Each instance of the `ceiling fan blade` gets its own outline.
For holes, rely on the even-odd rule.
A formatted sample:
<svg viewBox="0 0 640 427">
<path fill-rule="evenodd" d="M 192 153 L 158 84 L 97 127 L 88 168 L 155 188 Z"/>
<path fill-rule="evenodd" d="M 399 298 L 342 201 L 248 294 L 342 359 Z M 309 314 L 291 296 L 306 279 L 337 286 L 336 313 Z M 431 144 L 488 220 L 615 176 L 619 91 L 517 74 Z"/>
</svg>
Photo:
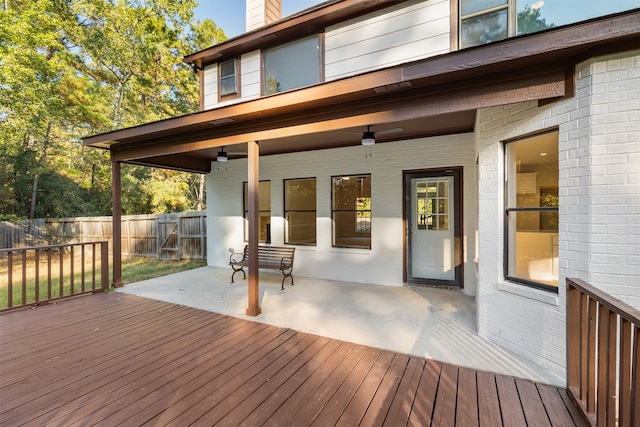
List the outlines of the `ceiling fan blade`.
<svg viewBox="0 0 640 427">
<path fill-rule="evenodd" d="M 403 128 L 397 127 L 398 128 L 383 129 L 385 130 L 378 131 L 374 131 L 374 133 L 376 136 L 380 136 L 390 134 L 401 132 L 403 131 Z"/>
<path fill-rule="evenodd" d="M 374 129 L 374 128 L 370 130 L 376 135 L 374 136 L 380 136 L 393 133 L 402 132 L 404 128 L 396 127 L 398 128 L 393 128 L 381 130 L 379 131 Z M 357 131 L 339 130 L 336 132 L 358 135 L 362 135 L 366 130 L 365 128 L 365 130 L 359 132 Z"/>
</svg>

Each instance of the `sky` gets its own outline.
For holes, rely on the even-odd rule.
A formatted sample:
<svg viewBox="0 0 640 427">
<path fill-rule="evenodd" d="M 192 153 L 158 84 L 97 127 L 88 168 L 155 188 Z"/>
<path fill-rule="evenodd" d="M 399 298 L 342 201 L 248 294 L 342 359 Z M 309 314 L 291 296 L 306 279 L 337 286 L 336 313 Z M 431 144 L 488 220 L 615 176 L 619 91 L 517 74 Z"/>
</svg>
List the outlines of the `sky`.
<svg viewBox="0 0 640 427">
<path fill-rule="evenodd" d="M 245 16 L 245 6 L 246 0 L 199 0 L 199 5 L 195 10 L 195 18 L 202 21 L 206 18 L 213 20 L 218 27 L 223 29 L 227 37 L 230 38 L 237 36 L 245 32 L 246 23 Z M 323 2 L 323 0 L 282 0 L 282 15 L 285 17 L 305 9 L 312 6 Z"/>
<path fill-rule="evenodd" d="M 590 18 L 594 16 L 640 7 L 640 0 L 545 0 L 541 9 L 542 15 L 547 21 L 560 25 Z M 196 19 L 202 20 L 206 18 L 212 19 L 218 27 L 222 28 L 229 39 L 245 32 L 245 6 L 246 0 L 199 0 L 199 5 L 195 10 Z M 283 8 L 282 15 L 285 17 L 317 4 L 321 3 L 325 0 L 282 0 Z M 516 0 L 519 7 L 527 4 L 533 5 L 537 0 Z"/>
</svg>

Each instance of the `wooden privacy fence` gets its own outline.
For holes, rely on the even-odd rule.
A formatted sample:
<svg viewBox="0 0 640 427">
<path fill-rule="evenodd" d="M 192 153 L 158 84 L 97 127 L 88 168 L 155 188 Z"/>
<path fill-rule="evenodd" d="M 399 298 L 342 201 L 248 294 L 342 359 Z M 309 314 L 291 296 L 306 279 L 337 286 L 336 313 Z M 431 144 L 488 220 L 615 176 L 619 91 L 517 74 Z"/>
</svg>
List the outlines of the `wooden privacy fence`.
<svg viewBox="0 0 640 427">
<path fill-rule="evenodd" d="M 38 304 L 72 296 L 106 290 L 109 286 L 109 265 L 108 242 L 94 242 L 9 249 L 0 249 L 0 299 L 0 312 L 6 310 Z"/>
<path fill-rule="evenodd" d="M 160 259 L 206 259 L 206 213 L 201 211 L 183 213 L 152 215 L 136 215 L 122 216 L 122 256 L 139 256 L 156 257 Z M 0 222 L 0 248 L 10 248 L 77 243 L 106 240 L 112 245 L 113 230 L 111 216 L 52 219 L 40 219 L 17 222 Z"/>
<path fill-rule="evenodd" d="M 628 427 L 640 425 L 640 311 L 624 303 L 579 279 L 567 279 L 567 384 L 570 396 L 574 399 L 591 425 Z"/>
</svg>

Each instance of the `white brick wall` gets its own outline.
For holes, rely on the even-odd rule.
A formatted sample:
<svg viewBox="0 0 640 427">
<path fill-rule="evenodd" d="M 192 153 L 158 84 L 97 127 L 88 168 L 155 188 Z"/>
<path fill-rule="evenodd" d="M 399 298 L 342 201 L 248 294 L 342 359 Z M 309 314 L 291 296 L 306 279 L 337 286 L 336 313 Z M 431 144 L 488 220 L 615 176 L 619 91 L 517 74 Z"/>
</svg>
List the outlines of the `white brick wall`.
<svg viewBox="0 0 640 427">
<path fill-rule="evenodd" d="M 474 261 L 475 251 L 477 187 L 473 134 L 463 134 L 374 145 L 371 157 L 365 157 L 365 148 L 361 146 L 264 157 L 260 158 L 260 179 L 271 180 L 272 241 L 275 246 L 284 243 L 283 199 L 283 179 L 317 177 L 317 247 L 298 246 L 296 253 L 296 274 L 300 275 L 391 286 L 401 286 L 403 269 L 403 237 L 404 229 L 402 221 L 403 201 L 402 170 L 464 166 L 464 226 L 467 249 L 465 267 L 465 293 L 474 294 L 476 281 Z M 228 248 L 241 249 L 243 245 L 242 182 L 246 180 L 247 160 L 241 159 L 224 163 L 213 163 L 213 169 L 207 180 L 208 202 L 208 233 L 215 238 L 208 239 L 208 264 L 224 267 L 228 264 Z M 331 175 L 372 173 L 372 250 L 335 248 L 331 247 Z"/>
<path fill-rule="evenodd" d="M 541 365 L 557 375 L 561 384 L 565 377 L 565 277 L 579 277 L 636 307 L 640 307 L 640 51 L 592 59 L 576 67 L 576 96 L 540 108 L 533 102 L 489 108 L 479 111 L 476 129 L 476 144 L 479 160 L 479 248 L 480 258 L 477 309 L 480 334 Z M 560 286 L 557 300 L 548 293 L 503 282 L 503 153 L 500 140 L 559 125 L 560 210 L 559 243 Z"/>
</svg>

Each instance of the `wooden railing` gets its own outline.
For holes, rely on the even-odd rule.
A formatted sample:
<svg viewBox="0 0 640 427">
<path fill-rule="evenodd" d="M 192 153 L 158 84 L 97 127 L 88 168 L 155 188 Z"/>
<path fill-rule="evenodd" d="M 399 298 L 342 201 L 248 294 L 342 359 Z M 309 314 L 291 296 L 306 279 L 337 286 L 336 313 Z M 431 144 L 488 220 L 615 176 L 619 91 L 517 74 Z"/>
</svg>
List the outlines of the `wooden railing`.
<svg viewBox="0 0 640 427">
<path fill-rule="evenodd" d="M 640 311 L 624 303 L 579 279 L 567 279 L 567 383 L 569 394 L 581 409 L 587 421 L 595 426 L 618 426 L 623 427 L 640 426 Z"/>
<path fill-rule="evenodd" d="M 0 312 L 16 308 L 35 305 L 67 297 L 106 290 L 109 286 L 109 264 L 108 241 L 6 249 L 0 249 Z"/>
</svg>

